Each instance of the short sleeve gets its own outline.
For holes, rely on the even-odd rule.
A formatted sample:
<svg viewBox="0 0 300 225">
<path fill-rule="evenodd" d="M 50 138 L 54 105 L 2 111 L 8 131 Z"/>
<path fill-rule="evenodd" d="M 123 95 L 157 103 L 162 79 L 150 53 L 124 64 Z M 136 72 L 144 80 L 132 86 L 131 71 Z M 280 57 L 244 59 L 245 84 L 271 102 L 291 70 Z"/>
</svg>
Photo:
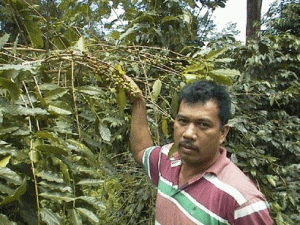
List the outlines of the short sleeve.
<svg viewBox="0 0 300 225">
<path fill-rule="evenodd" d="M 264 201 L 260 200 L 260 201 L 253 202 L 250 204 L 244 204 L 247 206 L 242 206 L 235 210 L 234 215 L 235 221 L 234 225 L 245 225 L 243 224 L 252 225 L 272 225 L 273 221 L 270 215 L 269 210 L 268 203 Z"/>
<path fill-rule="evenodd" d="M 161 147 L 157 146 L 152 146 L 154 147 L 150 147 L 145 150 L 142 161 L 143 162 L 143 166 L 144 168 L 151 180 L 154 184 L 156 186 L 158 185 L 159 175 L 159 166 L 161 154 Z"/>
</svg>

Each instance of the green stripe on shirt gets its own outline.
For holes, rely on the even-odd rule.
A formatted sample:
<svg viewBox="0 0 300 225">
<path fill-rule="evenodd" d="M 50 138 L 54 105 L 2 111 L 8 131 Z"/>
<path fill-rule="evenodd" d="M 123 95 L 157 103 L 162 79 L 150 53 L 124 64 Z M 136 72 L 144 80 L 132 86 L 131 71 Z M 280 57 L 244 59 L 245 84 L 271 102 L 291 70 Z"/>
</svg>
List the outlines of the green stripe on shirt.
<svg viewBox="0 0 300 225">
<path fill-rule="evenodd" d="M 151 178 L 150 168 L 149 161 L 150 153 L 151 153 L 154 148 L 155 150 L 155 145 L 154 147 L 150 147 L 145 150 L 143 157 L 143 165 L 145 170 L 150 178 Z"/>
<path fill-rule="evenodd" d="M 210 211 L 199 203 L 195 204 L 196 200 L 193 201 L 191 196 L 189 195 L 185 192 L 173 187 L 173 186 L 169 184 L 162 178 L 159 181 L 158 189 L 161 195 L 176 204 L 185 215 L 191 220 L 202 224 L 217 225 L 229 224 L 228 221 L 221 218 L 212 212 Z"/>
</svg>

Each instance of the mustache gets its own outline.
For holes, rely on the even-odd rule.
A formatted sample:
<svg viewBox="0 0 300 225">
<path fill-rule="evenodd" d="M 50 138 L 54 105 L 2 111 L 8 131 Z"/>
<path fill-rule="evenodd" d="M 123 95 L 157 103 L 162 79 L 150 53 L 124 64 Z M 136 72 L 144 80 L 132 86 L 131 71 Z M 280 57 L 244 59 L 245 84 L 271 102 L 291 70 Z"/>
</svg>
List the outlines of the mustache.
<svg viewBox="0 0 300 225">
<path fill-rule="evenodd" d="M 199 148 L 194 145 L 191 141 L 187 140 L 183 141 L 180 141 L 179 143 L 179 147 L 183 147 L 191 149 L 197 151 L 199 151 Z"/>
</svg>

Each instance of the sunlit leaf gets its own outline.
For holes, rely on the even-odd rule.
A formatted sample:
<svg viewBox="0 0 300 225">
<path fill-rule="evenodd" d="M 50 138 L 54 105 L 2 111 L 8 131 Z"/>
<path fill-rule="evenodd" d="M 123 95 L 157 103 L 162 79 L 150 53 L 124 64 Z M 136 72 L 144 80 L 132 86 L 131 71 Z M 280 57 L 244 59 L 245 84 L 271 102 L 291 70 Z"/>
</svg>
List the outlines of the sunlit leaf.
<svg viewBox="0 0 300 225">
<path fill-rule="evenodd" d="M 80 217 L 75 209 L 71 209 L 67 211 L 70 213 L 70 217 L 73 225 L 82 225 L 82 221 Z"/>
<path fill-rule="evenodd" d="M 13 222 L 8 219 L 6 215 L 0 214 L 0 217 L 1 225 L 17 225 L 17 223 Z"/>
<path fill-rule="evenodd" d="M 54 165 L 59 165 L 65 181 L 69 184 L 71 181 L 70 175 L 69 173 L 69 169 L 67 165 L 60 159 L 56 157 L 51 157 Z"/>
<path fill-rule="evenodd" d="M 54 103 L 54 101 L 50 103 L 48 107 L 48 111 L 52 113 L 55 113 L 61 115 L 69 115 L 73 113 L 72 111 L 73 111 L 69 104 L 68 103 L 59 101 L 55 101 Z"/>
<path fill-rule="evenodd" d="M 84 179 L 86 180 L 82 180 L 77 183 L 77 185 L 82 185 L 93 186 L 97 186 L 104 183 L 104 180 L 94 179 Z"/>
<path fill-rule="evenodd" d="M 81 51 L 82 52 L 86 50 L 84 37 L 82 36 L 81 36 L 74 46 L 75 49 Z"/>
<path fill-rule="evenodd" d="M 58 190 L 64 193 L 64 192 L 73 193 L 73 189 L 69 186 L 65 185 L 67 184 L 62 184 L 53 182 L 40 181 L 42 182 L 39 182 L 39 185 L 46 188 L 54 191 L 58 191 Z"/>
<path fill-rule="evenodd" d="M 116 97 L 117 103 L 119 107 L 119 112 L 122 113 L 123 113 L 124 109 L 125 109 L 127 100 L 126 95 L 124 90 L 119 88 L 117 92 Z"/>
<path fill-rule="evenodd" d="M 97 216 L 91 211 L 84 208 L 76 208 L 77 211 L 82 215 L 86 217 L 92 222 L 96 224 L 98 224 L 100 222 Z"/>
<path fill-rule="evenodd" d="M 79 92 L 93 96 L 96 96 L 94 95 L 98 96 L 102 94 L 103 94 L 102 88 L 101 90 L 99 87 L 85 86 L 80 86 L 82 87 L 78 87 L 77 89 Z"/>
<path fill-rule="evenodd" d="M 34 47 L 41 48 L 44 46 L 43 35 L 43 34 L 41 30 L 37 24 L 33 21 L 23 20 L 24 24 L 26 27 L 32 43 Z"/>
<path fill-rule="evenodd" d="M 3 34 L 5 35 L 1 37 L 0 40 L 0 49 L 7 43 L 10 36 L 9 34 Z"/>
<path fill-rule="evenodd" d="M 58 88 L 47 92 L 45 96 L 45 99 L 48 100 L 54 100 L 62 97 L 67 93 L 68 93 L 69 90 L 65 88 Z"/>
<path fill-rule="evenodd" d="M 110 142 L 111 140 L 111 133 L 110 129 L 104 124 L 102 122 L 99 126 L 99 133 L 101 137 L 104 141 Z"/>
<path fill-rule="evenodd" d="M 205 64 L 204 63 L 201 63 L 197 64 L 193 64 L 189 66 L 186 68 L 185 67 L 184 73 L 193 72 L 195 72 L 201 70 L 205 68 Z"/>
<path fill-rule="evenodd" d="M 168 137 L 169 134 L 168 129 L 168 122 L 166 118 L 163 118 L 162 121 L 162 125 L 161 123 L 163 133 L 165 137 Z"/>
<path fill-rule="evenodd" d="M 159 95 L 161 91 L 162 83 L 159 79 L 155 81 L 153 85 L 153 91 L 152 89 L 151 99 L 155 102 L 156 102 Z"/>
<path fill-rule="evenodd" d="M 47 193 L 43 192 L 43 193 L 38 194 L 42 197 L 56 201 L 58 201 L 71 202 L 75 200 L 76 199 L 71 196 L 66 194 L 60 193 Z"/>
<path fill-rule="evenodd" d="M 0 202 L 0 205 L 5 205 L 18 199 L 26 192 L 27 188 L 27 184 L 26 179 L 24 179 L 21 185 L 21 186 L 18 187 L 13 194 L 6 197 Z"/>
<path fill-rule="evenodd" d="M 106 209 L 106 208 L 105 204 L 97 199 L 98 198 L 87 196 L 81 196 L 76 199 L 80 199 L 90 204 L 99 209 L 103 209 L 102 210 Z"/>
<path fill-rule="evenodd" d="M 7 156 L 3 157 L 5 158 L 0 159 L 0 167 L 6 167 L 10 160 L 11 156 L 11 155 Z"/>
<path fill-rule="evenodd" d="M 206 59 L 214 59 L 221 55 L 222 54 L 227 51 L 228 48 L 226 47 L 222 48 L 220 48 L 216 50 L 212 50 L 206 54 Z"/>
<path fill-rule="evenodd" d="M 177 151 L 177 149 L 174 144 L 173 144 L 168 153 L 168 158 L 172 158 L 173 154 Z"/>
<path fill-rule="evenodd" d="M 6 167 L 0 167 L 0 177 L 9 182 L 17 185 L 21 185 L 22 183 L 22 179 L 17 173 L 10 169 Z"/>
<path fill-rule="evenodd" d="M 67 143 L 70 145 L 68 147 L 71 149 L 81 153 L 86 156 L 90 159 L 95 159 L 95 155 L 94 154 L 87 146 L 82 143 L 78 141 L 73 139 L 69 139 L 68 141 L 67 139 Z"/>
<path fill-rule="evenodd" d="M 49 145 L 39 145 L 35 147 L 36 150 L 48 153 L 51 153 L 59 155 L 65 155 L 65 156 L 70 154 L 69 150 L 65 148 Z"/>
<path fill-rule="evenodd" d="M 47 224 L 56 225 L 58 225 L 62 224 L 62 220 L 59 214 L 58 213 L 54 213 L 51 209 L 43 208 L 39 210 L 41 211 L 40 212 L 42 221 L 43 221 Z"/>
<path fill-rule="evenodd" d="M 276 187 L 276 183 L 272 175 L 266 175 L 266 177 L 269 182 L 272 186 Z"/>
<path fill-rule="evenodd" d="M 42 172 L 37 172 L 36 175 L 37 176 L 48 181 L 53 181 L 58 183 L 62 183 L 64 182 L 62 178 L 60 176 L 49 171 L 40 171 Z"/>
</svg>

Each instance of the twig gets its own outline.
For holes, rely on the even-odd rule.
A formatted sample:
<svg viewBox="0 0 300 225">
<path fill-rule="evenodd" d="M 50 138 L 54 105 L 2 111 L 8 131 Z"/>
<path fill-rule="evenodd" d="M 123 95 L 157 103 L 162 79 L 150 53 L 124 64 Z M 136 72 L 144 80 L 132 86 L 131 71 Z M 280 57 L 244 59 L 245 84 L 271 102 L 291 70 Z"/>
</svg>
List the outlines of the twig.
<svg viewBox="0 0 300 225">
<path fill-rule="evenodd" d="M 81 137 L 80 126 L 79 122 L 79 118 L 77 106 L 76 101 L 76 95 L 74 83 L 74 61 L 72 61 L 71 64 L 71 82 L 72 90 L 74 105 L 75 115 L 77 126 L 79 137 Z"/>
</svg>

